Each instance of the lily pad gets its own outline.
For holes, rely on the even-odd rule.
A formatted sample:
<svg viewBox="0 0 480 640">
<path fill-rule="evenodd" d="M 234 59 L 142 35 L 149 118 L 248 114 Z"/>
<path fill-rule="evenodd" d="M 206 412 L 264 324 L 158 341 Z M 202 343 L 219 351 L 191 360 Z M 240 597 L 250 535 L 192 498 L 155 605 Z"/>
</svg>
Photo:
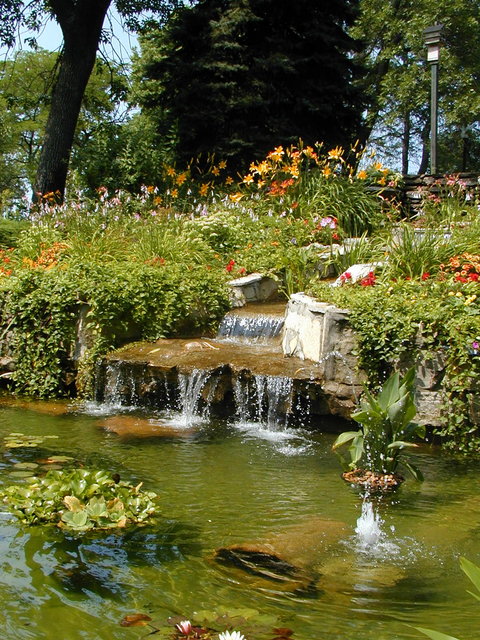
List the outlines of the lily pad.
<svg viewBox="0 0 480 640">
<path fill-rule="evenodd" d="M 46 439 L 58 438 L 58 436 L 52 435 L 28 435 L 18 432 L 13 432 L 4 438 L 4 445 L 6 448 L 37 447 L 44 443 Z"/>
<path fill-rule="evenodd" d="M 23 478 L 32 477 L 34 474 L 34 472 L 30 470 L 31 471 L 11 471 L 8 475 L 18 478 Z"/>
<path fill-rule="evenodd" d="M 38 468 L 40 466 L 36 463 L 30 462 L 18 462 L 20 463 L 16 463 L 13 465 L 16 470 L 33 470 Z"/>
</svg>

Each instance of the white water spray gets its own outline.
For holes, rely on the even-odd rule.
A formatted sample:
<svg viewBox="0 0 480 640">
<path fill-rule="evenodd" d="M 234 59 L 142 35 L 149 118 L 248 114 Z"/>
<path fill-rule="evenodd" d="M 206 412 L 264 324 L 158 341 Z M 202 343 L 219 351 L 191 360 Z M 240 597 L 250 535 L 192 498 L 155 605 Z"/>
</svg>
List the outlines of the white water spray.
<svg viewBox="0 0 480 640">
<path fill-rule="evenodd" d="M 357 520 L 357 525 L 355 530 L 360 548 L 365 550 L 369 550 L 377 546 L 383 535 L 381 527 L 383 522 L 379 516 L 374 510 L 372 503 L 365 499 L 362 505 L 362 510 L 361 515 Z"/>
</svg>

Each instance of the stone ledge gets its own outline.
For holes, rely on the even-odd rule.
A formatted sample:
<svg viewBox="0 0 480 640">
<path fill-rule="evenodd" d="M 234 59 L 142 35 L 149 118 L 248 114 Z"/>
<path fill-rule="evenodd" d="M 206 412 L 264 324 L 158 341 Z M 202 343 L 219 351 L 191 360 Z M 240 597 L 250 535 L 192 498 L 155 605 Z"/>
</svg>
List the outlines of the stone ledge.
<svg viewBox="0 0 480 640">
<path fill-rule="evenodd" d="M 248 303 L 257 302 L 266 302 L 275 298 L 278 292 L 278 283 L 272 278 L 263 275 L 259 273 L 255 273 L 229 281 L 228 284 L 231 290 L 230 298 L 233 307 L 241 307 Z"/>
</svg>

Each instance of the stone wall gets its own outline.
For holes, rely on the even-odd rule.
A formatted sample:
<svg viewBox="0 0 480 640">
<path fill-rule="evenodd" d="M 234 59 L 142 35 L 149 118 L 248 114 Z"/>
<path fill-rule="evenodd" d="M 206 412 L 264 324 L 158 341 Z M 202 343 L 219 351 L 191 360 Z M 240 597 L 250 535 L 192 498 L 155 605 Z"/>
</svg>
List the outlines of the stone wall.
<svg viewBox="0 0 480 640">
<path fill-rule="evenodd" d="M 320 302 L 302 293 L 291 295 L 287 308 L 282 347 L 285 356 L 294 356 L 318 363 L 324 378 L 324 391 L 331 392 L 336 388 L 355 396 L 361 393 L 361 383 L 366 379 L 365 375 L 358 371 L 356 351 L 357 338 L 349 322 L 349 311 L 324 302 Z M 437 426 L 441 424 L 441 409 L 443 400 L 442 381 L 445 370 L 445 361 L 442 353 L 434 353 L 427 359 L 420 360 L 414 363 L 404 363 L 405 368 L 414 364 L 416 369 L 416 388 L 417 422 Z"/>
</svg>

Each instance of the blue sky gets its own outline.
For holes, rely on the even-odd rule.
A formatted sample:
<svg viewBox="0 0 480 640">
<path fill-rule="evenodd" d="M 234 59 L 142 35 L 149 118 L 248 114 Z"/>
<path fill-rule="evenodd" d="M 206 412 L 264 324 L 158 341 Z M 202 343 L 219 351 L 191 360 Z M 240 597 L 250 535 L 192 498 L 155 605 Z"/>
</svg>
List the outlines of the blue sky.
<svg viewBox="0 0 480 640">
<path fill-rule="evenodd" d="M 101 45 L 101 49 L 109 59 L 112 59 L 118 62 L 129 62 L 132 50 L 137 44 L 137 40 L 134 35 L 124 31 L 122 28 L 119 16 L 114 7 L 107 15 L 104 28 L 112 32 L 112 37 L 110 43 Z M 42 48 L 52 51 L 59 50 L 62 42 L 62 36 L 61 31 L 58 25 L 54 20 L 49 20 L 39 34 L 35 34 L 26 30 L 20 31 L 16 49 L 24 49 L 29 50 L 30 48 L 24 41 L 29 37 L 36 37 L 38 45 Z M 12 50 L 8 51 L 4 48 L 0 48 L 0 58 L 10 57 L 15 52 Z"/>
</svg>

